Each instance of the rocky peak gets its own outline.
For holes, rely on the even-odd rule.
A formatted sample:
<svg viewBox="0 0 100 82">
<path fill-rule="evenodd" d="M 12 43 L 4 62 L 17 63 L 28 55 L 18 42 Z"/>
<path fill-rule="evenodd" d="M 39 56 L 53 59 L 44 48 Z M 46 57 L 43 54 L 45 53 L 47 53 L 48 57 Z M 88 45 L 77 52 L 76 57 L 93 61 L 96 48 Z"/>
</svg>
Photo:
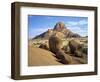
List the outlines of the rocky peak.
<svg viewBox="0 0 100 82">
<path fill-rule="evenodd" d="M 52 37 L 50 36 L 55 35 L 62 38 L 77 38 L 82 37 L 78 34 L 74 33 L 68 29 L 66 27 L 64 23 L 60 22 L 56 23 L 56 25 L 54 27 L 54 29 L 49 29 L 45 32 L 39 35 L 32 39 L 42 38 L 47 39 L 49 39 L 49 37 Z"/>
<path fill-rule="evenodd" d="M 64 23 L 63 22 L 59 22 L 55 24 L 57 25 L 54 26 L 54 30 L 59 31 L 63 31 L 61 30 L 66 29 L 66 27 Z"/>
</svg>

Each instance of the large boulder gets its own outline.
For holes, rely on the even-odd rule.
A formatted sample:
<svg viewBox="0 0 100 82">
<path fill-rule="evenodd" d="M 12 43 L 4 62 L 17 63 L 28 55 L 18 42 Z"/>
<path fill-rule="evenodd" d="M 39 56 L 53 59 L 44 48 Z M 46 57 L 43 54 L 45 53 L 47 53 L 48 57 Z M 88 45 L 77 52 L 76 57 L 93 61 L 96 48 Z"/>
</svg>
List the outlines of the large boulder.
<svg viewBox="0 0 100 82">
<path fill-rule="evenodd" d="M 49 50 L 49 46 L 46 44 L 40 44 L 39 48 L 40 48 L 44 49 Z"/>
<path fill-rule="evenodd" d="M 82 50 L 83 49 L 83 45 L 78 42 L 74 40 L 70 40 L 72 41 L 69 41 L 69 45 L 71 54 L 73 54 L 73 56 L 79 57 L 83 58 L 81 57 L 84 57 L 84 54 Z M 84 52 L 86 52 L 85 50 Z"/>
<path fill-rule="evenodd" d="M 76 52 L 74 51 L 81 50 L 82 49 L 82 45 L 76 41 L 75 40 L 71 40 L 70 42 L 69 40 L 69 45 L 71 53 L 74 54 Z"/>
<path fill-rule="evenodd" d="M 81 51 L 77 50 L 76 49 L 74 56 L 79 57 L 83 57 L 83 53 Z"/>
<path fill-rule="evenodd" d="M 56 52 L 60 49 L 61 49 L 62 44 L 62 40 L 59 38 L 55 36 L 51 36 L 49 39 L 49 45 L 50 51 L 56 54 Z"/>
<path fill-rule="evenodd" d="M 72 61 L 72 57 L 64 52 L 64 51 L 60 49 L 60 50 L 57 51 L 56 56 L 59 60 L 60 58 L 60 62 L 64 64 L 71 64 L 73 60 Z"/>
<path fill-rule="evenodd" d="M 62 44 L 62 40 L 59 38 L 55 36 L 51 36 L 53 37 L 50 37 L 49 42 L 50 51 L 54 53 L 56 55 L 56 59 L 57 58 L 61 61 L 58 61 L 64 64 L 68 64 L 72 62 L 72 60 L 71 56 L 65 53 L 61 48 Z"/>
</svg>

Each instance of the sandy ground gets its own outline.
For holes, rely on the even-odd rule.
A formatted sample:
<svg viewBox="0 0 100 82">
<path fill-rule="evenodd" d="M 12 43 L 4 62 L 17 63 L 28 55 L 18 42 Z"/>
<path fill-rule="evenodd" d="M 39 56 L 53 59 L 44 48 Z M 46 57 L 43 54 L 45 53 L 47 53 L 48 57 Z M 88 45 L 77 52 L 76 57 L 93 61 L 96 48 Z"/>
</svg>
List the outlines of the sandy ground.
<svg viewBox="0 0 100 82">
<path fill-rule="evenodd" d="M 28 66 L 44 66 L 57 65 L 65 65 L 59 62 L 59 60 L 54 56 L 56 55 L 51 52 L 47 50 L 39 48 L 35 48 L 31 46 L 29 46 L 28 60 Z M 72 65 L 77 64 L 82 64 L 85 63 L 83 64 L 87 63 L 86 60 L 87 62 L 87 57 L 81 58 L 76 57 L 72 56 L 71 55 L 72 59 L 72 63 L 69 64 L 74 64 Z"/>
<path fill-rule="evenodd" d="M 42 66 L 55 65 L 63 65 L 59 62 L 58 62 L 56 58 L 55 58 L 53 53 L 49 51 L 43 49 L 37 48 L 35 48 L 31 46 L 29 46 L 28 60 L 28 66 Z"/>
</svg>

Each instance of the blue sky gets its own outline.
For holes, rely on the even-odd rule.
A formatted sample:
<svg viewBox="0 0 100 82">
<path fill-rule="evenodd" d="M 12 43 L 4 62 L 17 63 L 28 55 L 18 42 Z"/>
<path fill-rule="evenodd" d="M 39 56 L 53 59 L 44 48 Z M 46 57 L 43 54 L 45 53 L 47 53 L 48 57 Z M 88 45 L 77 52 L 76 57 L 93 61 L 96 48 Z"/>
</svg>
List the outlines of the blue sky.
<svg viewBox="0 0 100 82">
<path fill-rule="evenodd" d="M 40 34 L 48 30 L 49 29 L 53 29 L 56 23 L 59 22 L 63 22 L 66 26 L 66 27 L 72 31 L 72 32 L 80 34 L 82 36 L 87 36 L 88 30 L 88 18 L 86 17 L 78 17 L 72 16 L 74 17 L 70 16 L 49 16 L 43 15 L 45 16 L 41 15 L 28 15 L 28 29 L 29 39 L 35 37 L 35 36 Z"/>
</svg>

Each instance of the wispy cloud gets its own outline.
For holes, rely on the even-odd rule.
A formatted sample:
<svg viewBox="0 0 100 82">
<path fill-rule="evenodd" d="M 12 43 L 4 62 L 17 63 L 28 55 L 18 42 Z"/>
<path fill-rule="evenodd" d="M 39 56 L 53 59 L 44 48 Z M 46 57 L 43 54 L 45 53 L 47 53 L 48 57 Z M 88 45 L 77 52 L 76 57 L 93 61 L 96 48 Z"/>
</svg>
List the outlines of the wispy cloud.
<svg viewBox="0 0 100 82">
<path fill-rule="evenodd" d="M 67 21 L 66 25 L 69 26 L 76 26 L 88 24 L 88 21 L 83 19 L 84 20 L 76 21 Z"/>
<path fill-rule="evenodd" d="M 68 26 L 74 26 L 78 24 L 78 22 L 74 21 L 69 21 L 65 24 Z"/>
<path fill-rule="evenodd" d="M 74 26 L 76 27 L 72 26 L 74 27 L 66 27 L 69 29 L 73 32 L 76 33 L 80 34 L 82 36 L 86 36 L 87 34 L 87 29 L 83 30 L 85 29 L 82 29 L 82 27 L 78 27 Z"/>
<path fill-rule="evenodd" d="M 82 20 L 78 21 L 68 21 L 66 24 L 67 28 L 74 32 L 75 33 L 77 33 L 81 35 L 82 36 L 86 36 L 88 31 L 88 20 Z"/>
<path fill-rule="evenodd" d="M 81 20 L 77 23 L 80 25 L 83 25 L 88 24 L 88 20 Z"/>
</svg>

